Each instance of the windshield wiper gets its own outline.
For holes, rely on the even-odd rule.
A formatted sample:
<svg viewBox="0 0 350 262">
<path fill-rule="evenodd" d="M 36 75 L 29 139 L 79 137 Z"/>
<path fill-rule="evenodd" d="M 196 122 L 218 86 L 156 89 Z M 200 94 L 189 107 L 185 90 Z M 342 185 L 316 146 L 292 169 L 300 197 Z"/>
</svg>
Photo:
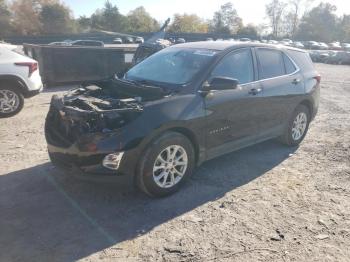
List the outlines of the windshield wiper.
<svg viewBox="0 0 350 262">
<path fill-rule="evenodd" d="M 140 80 L 136 80 L 134 81 L 142 85 L 147 85 L 156 86 L 160 86 L 155 84 L 154 83 L 154 82 L 147 80 L 144 79 Z"/>
</svg>

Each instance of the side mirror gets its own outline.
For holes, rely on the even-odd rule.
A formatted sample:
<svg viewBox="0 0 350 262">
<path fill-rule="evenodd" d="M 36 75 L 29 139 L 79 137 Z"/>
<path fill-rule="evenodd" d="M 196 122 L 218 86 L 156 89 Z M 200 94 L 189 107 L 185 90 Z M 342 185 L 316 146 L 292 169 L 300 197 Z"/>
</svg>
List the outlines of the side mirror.
<svg viewBox="0 0 350 262">
<path fill-rule="evenodd" d="M 203 84 L 202 91 L 204 91 L 208 92 L 212 90 L 227 90 L 236 89 L 239 83 L 240 82 L 236 79 L 231 78 L 227 77 L 216 77 L 212 79 L 209 82 L 207 81 Z"/>
</svg>

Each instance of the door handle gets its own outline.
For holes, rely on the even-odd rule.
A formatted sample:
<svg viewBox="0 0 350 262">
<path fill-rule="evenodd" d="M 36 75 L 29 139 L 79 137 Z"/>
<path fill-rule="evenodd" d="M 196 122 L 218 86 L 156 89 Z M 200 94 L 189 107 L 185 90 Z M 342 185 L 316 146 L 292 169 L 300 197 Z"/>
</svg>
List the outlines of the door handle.
<svg viewBox="0 0 350 262">
<path fill-rule="evenodd" d="M 260 88 L 255 89 L 257 88 L 252 88 L 254 89 L 250 89 L 248 93 L 248 94 L 252 95 L 256 95 L 262 91 L 262 89 Z"/>
<path fill-rule="evenodd" d="M 296 85 L 300 83 L 302 81 L 298 78 L 297 78 L 293 80 L 292 83 L 292 84 Z"/>
</svg>

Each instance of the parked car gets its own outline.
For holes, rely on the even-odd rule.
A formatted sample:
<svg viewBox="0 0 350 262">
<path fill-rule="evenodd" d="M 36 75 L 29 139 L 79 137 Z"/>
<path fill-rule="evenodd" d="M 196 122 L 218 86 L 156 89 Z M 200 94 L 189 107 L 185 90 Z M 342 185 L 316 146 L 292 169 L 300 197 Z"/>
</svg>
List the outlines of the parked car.
<svg viewBox="0 0 350 262">
<path fill-rule="evenodd" d="M 205 161 L 247 146 L 273 138 L 278 138 L 288 146 L 296 146 L 304 139 L 310 123 L 315 116 L 318 109 L 320 89 L 320 76 L 315 70 L 307 52 L 297 49 L 259 44 L 231 42 L 210 42 L 204 41 L 175 45 L 162 50 L 131 68 L 122 79 L 117 79 L 91 86 L 82 87 L 67 93 L 64 97 L 53 96 L 49 112 L 46 119 L 45 131 L 49 155 L 54 164 L 101 176 L 106 173 L 117 178 L 123 175 L 135 180 L 139 188 L 151 196 L 163 196 L 173 193 L 180 188 L 196 167 Z M 255 68 L 260 74 L 254 74 Z"/>
<path fill-rule="evenodd" d="M 313 62 L 322 63 L 326 62 L 326 61 L 330 55 L 331 55 L 333 51 L 319 50 L 313 50 L 309 52 L 311 58 Z"/>
<path fill-rule="evenodd" d="M 172 45 L 172 44 L 169 40 L 163 39 L 157 39 L 154 43 L 150 43 L 146 42 L 142 44 L 140 44 L 135 53 L 133 57 L 132 65 L 133 64 L 134 65 L 139 63 L 148 57 L 157 52 L 163 49 Z"/>
<path fill-rule="evenodd" d="M 100 41 L 92 40 L 75 40 L 77 41 L 73 41 L 69 44 L 72 46 L 87 46 L 100 47 L 104 47 L 104 42 Z"/>
<path fill-rule="evenodd" d="M 172 37 L 171 37 L 167 39 L 170 43 L 174 44 L 175 43 L 175 39 Z"/>
<path fill-rule="evenodd" d="M 312 61 L 314 62 L 318 62 L 319 54 L 319 52 L 312 50 L 313 51 L 309 51 L 309 55 Z"/>
<path fill-rule="evenodd" d="M 275 45 L 279 44 L 278 41 L 274 40 L 269 40 L 268 43 L 271 44 Z"/>
<path fill-rule="evenodd" d="M 14 116 L 22 110 L 24 103 L 24 98 L 29 98 L 40 93 L 43 87 L 40 76 L 37 61 L 17 53 L 6 48 L 0 47 L 0 118 L 9 117 Z"/>
<path fill-rule="evenodd" d="M 304 43 L 305 47 L 305 48 L 315 50 L 319 50 L 320 48 L 320 46 L 318 42 L 314 41 L 308 41 Z"/>
<path fill-rule="evenodd" d="M 292 46 L 292 43 L 290 42 L 280 41 L 279 44 L 286 46 Z"/>
<path fill-rule="evenodd" d="M 113 39 L 113 44 L 122 44 L 123 42 L 121 38 L 117 38 Z"/>
<path fill-rule="evenodd" d="M 346 51 L 350 51 L 350 43 L 342 43 L 342 45 L 341 45 L 344 50 Z"/>
<path fill-rule="evenodd" d="M 327 46 L 329 46 L 329 49 L 334 50 L 342 50 L 342 48 L 339 42 L 334 42 L 332 43 L 331 43 Z"/>
<path fill-rule="evenodd" d="M 47 45 L 54 46 L 70 46 L 70 43 L 64 42 L 52 42 Z"/>
<path fill-rule="evenodd" d="M 127 43 L 134 43 L 134 41 L 132 37 L 126 37 L 124 42 Z"/>
<path fill-rule="evenodd" d="M 184 43 L 187 41 L 183 38 L 177 38 L 176 41 L 177 44 Z"/>
<path fill-rule="evenodd" d="M 143 43 L 144 41 L 143 37 L 136 37 L 135 42 L 136 43 Z"/>
<path fill-rule="evenodd" d="M 214 41 L 213 38 L 206 38 L 206 41 Z"/>
<path fill-rule="evenodd" d="M 252 40 L 249 38 L 240 38 L 239 41 L 242 42 L 249 42 Z"/>
<path fill-rule="evenodd" d="M 298 42 L 293 42 L 292 46 L 296 48 L 304 49 L 305 47 L 302 43 L 297 41 Z"/>
<path fill-rule="evenodd" d="M 329 47 L 326 43 L 320 42 L 318 44 L 320 50 L 328 50 L 329 48 Z"/>
<path fill-rule="evenodd" d="M 289 43 L 289 45 L 292 45 L 293 43 L 294 42 L 290 39 L 283 39 L 282 42 Z"/>
<path fill-rule="evenodd" d="M 340 65 L 345 64 L 350 64 L 350 52 L 342 51 L 337 51 L 339 52 L 335 52 L 331 55 L 329 55 L 325 61 L 328 64 L 336 64 Z"/>
</svg>

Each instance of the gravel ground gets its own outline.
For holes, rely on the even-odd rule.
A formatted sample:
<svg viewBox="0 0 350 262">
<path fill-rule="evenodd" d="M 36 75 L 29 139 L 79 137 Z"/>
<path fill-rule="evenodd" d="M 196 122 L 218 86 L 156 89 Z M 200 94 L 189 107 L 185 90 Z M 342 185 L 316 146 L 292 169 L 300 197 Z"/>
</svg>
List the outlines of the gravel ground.
<svg viewBox="0 0 350 262">
<path fill-rule="evenodd" d="M 16 117 L 0 120 L 0 211 L 0 261 L 229 261 L 349 261 L 350 253 L 350 67 L 316 64 L 317 68 L 323 76 L 321 102 L 319 113 L 302 145 L 296 149 L 289 149 L 273 141 L 263 143 L 213 160 L 203 164 L 179 193 L 164 199 L 150 199 L 122 183 L 81 181 L 53 167 L 48 160 L 43 131 L 44 120 L 52 93 L 61 93 L 63 89 L 44 93 L 27 101 L 24 110 Z"/>
</svg>

